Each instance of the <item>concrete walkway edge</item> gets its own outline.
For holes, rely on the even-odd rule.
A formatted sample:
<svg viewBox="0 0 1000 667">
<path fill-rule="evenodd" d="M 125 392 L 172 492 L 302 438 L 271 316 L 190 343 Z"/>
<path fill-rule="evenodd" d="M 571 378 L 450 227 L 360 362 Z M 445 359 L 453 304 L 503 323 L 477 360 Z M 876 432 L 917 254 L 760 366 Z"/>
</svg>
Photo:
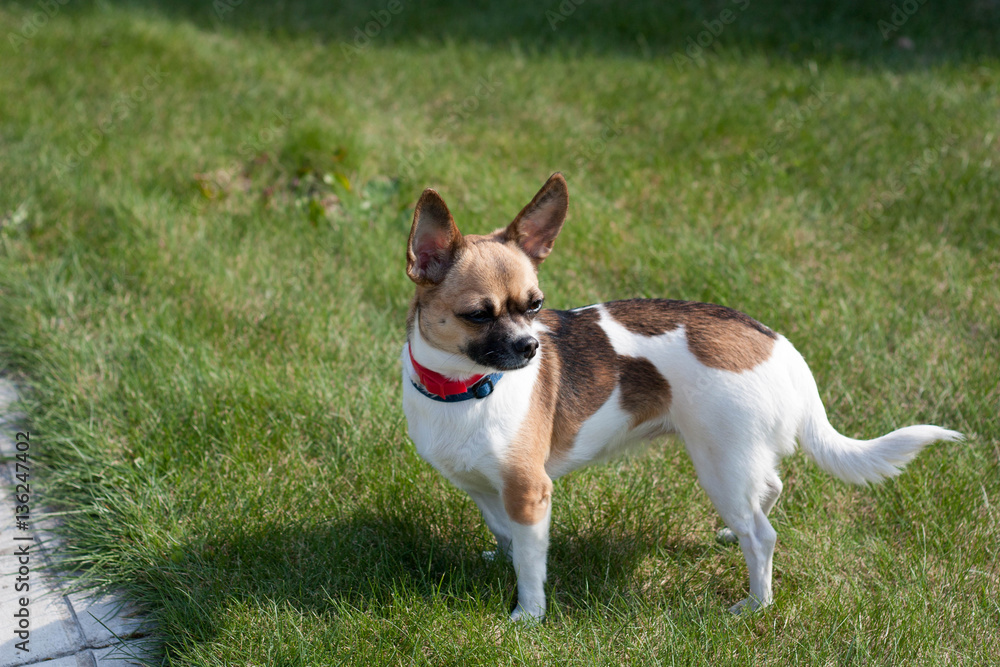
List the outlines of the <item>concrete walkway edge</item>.
<svg viewBox="0 0 1000 667">
<path fill-rule="evenodd" d="M 0 505 L 0 667 L 43 664 L 47 667 L 106 667 L 113 665 L 144 664 L 139 660 L 151 656 L 155 646 L 148 625 L 126 601 L 116 596 L 91 596 L 67 593 L 66 581 L 61 581 L 51 574 L 50 568 L 60 543 L 38 520 L 43 508 L 39 504 L 39 489 L 44 487 L 44 478 L 37 474 L 31 448 L 44 446 L 41 434 L 19 432 L 24 417 L 14 413 L 18 395 L 13 383 L 0 376 L 0 486 L 3 490 Z"/>
</svg>

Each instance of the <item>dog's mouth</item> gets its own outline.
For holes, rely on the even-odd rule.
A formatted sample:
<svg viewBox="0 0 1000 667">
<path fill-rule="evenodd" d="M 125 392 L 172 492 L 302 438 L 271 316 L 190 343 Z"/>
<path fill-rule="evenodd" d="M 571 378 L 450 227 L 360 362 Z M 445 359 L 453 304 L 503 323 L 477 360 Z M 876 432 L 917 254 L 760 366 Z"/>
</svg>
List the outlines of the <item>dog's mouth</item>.
<svg viewBox="0 0 1000 667">
<path fill-rule="evenodd" d="M 499 371 L 512 371 L 521 369 L 526 367 L 530 364 L 532 360 L 521 357 L 517 357 L 509 355 L 496 354 L 494 355 L 485 355 L 475 356 L 469 355 L 472 360 L 479 366 Z"/>
<path fill-rule="evenodd" d="M 521 369 L 526 367 L 531 363 L 531 359 L 522 359 L 516 360 L 507 363 L 499 364 L 493 364 L 493 367 L 501 371 L 511 371 Z"/>
<path fill-rule="evenodd" d="M 526 368 L 537 354 L 538 340 L 530 336 L 501 344 L 479 344 L 473 343 L 467 346 L 465 354 L 478 365 L 500 371 L 511 371 Z"/>
</svg>

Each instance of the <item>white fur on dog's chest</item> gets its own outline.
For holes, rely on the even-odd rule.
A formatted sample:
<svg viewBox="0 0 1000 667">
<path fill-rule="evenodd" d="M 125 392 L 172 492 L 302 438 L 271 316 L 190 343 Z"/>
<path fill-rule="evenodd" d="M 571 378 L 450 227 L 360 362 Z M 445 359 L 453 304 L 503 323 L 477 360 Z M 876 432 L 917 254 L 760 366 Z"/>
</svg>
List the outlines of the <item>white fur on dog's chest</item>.
<svg viewBox="0 0 1000 667">
<path fill-rule="evenodd" d="M 408 347 L 404 346 L 402 357 L 403 369 L 403 405 L 408 425 L 408 432 L 420 455 L 457 486 L 467 491 L 499 490 L 501 486 L 501 464 L 530 407 L 532 390 L 538 374 L 538 363 L 521 370 L 505 373 L 487 398 L 448 403 L 430 399 L 415 388 L 411 380 L 414 374 L 409 358 Z"/>
</svg>

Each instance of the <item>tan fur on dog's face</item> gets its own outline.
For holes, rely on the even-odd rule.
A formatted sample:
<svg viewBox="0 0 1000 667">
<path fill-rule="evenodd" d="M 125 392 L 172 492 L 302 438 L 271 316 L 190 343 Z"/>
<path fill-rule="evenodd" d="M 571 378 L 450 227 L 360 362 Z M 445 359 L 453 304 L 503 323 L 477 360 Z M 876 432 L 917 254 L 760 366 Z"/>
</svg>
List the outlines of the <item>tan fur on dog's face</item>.
<svg viewBox="0 0 1000 667">
<path fill-rule="evenodd" d="M 456 254 L 451 267 L 444 281 L 440 285 L 418 288 L 416 304 L 420 312 L 420 332 L 422 337 L 436 348 L 450 353 L 468 356 L 482 365 L 500 368 L 511 364 L 482 364 L 483 359 L 475 359 L 469 351 L 486 349 L 529 334 L 536 304 L 542 300 L 534 265 L 518 247 L 501 240 L 502 230 L 488 236 L 466 236 Z M 481 323 L 474 322 L 464 317 L 479 312 L 487 313 L 493 317 L 492 321 Z"/>
</svg>

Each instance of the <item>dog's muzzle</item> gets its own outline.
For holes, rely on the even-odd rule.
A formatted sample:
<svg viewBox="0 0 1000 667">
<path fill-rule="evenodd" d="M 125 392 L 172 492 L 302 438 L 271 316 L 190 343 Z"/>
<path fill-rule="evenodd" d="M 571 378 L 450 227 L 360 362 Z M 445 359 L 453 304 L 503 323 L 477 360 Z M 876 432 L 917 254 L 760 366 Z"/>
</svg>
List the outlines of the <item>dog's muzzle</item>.
<svg viewBox="0 0 1000 667">
<path fill-rule="evenodd" d="M 537 339 L 531 336 L 526 336 L 514 342 L 512 347 L 515 354 L 521 356 L 525 361 L 529 361 L 535 356 L 539 343 Z"/>
</svg>

